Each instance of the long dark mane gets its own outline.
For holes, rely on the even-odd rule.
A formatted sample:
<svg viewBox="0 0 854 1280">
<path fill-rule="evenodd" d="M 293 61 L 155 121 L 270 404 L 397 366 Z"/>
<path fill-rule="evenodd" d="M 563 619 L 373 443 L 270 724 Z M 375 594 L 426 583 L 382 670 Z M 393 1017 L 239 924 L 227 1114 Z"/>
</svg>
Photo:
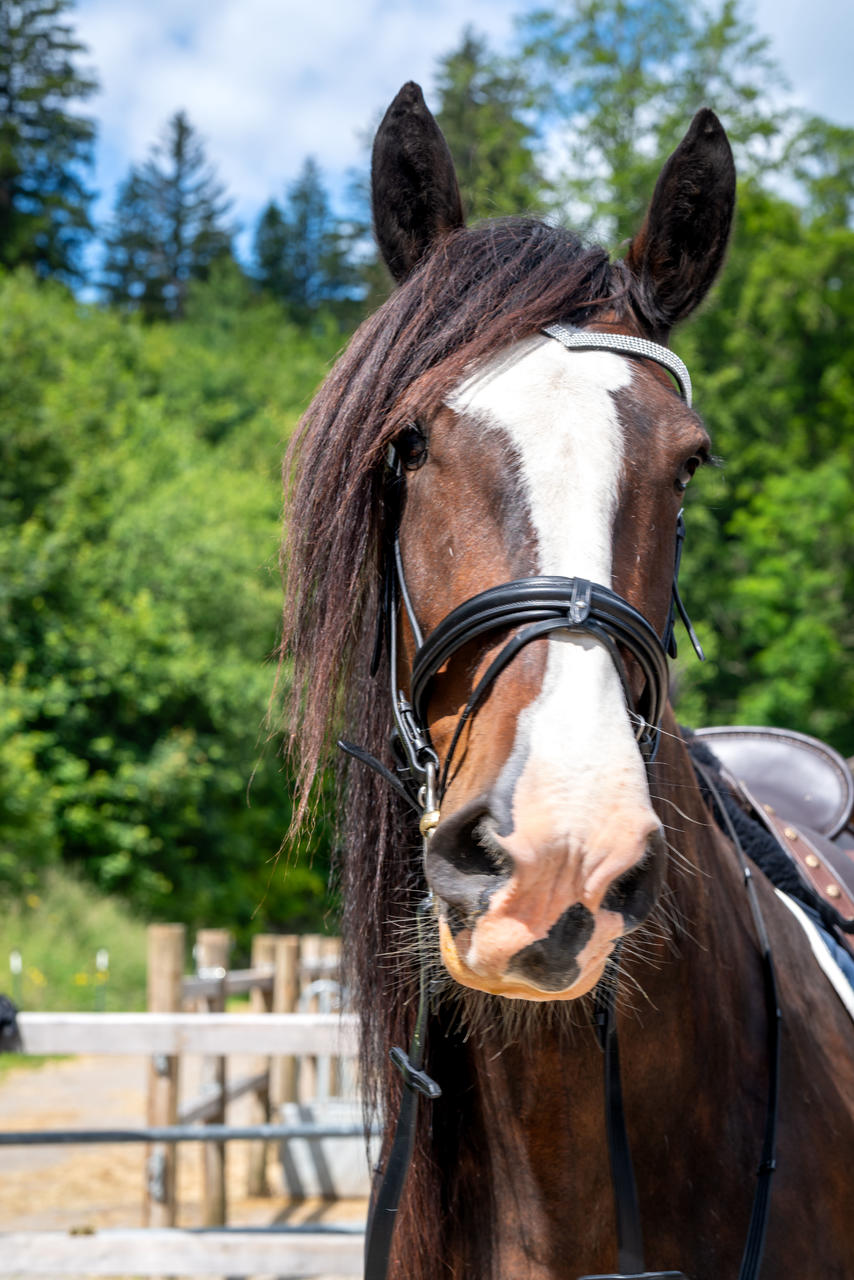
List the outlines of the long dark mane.
<svg viewBox="0 0 854 1280">
<path fill-rule="evenodd" d="M 411 946 L 414 907 L 425 891 L 417 829 L 405 807 L 375 774 L 333 753 L 336 736 L 350 736 L 386 761 L 390 714 L 387 665 L 370 678 L 381 569 L 380 541 L 384 519 L 383 472 L 388 443 L 408 420 L 435 411 L 464 373 L 489 355 L 559 319 L 582 324 L 607 308 L 619 317 L 631 304 L 628 273 L 600 248 L 586 248 L 575 235 L 531 219 L 512 219 L 452 232 L 356 334 L 306 413 L 286 458 L 287 534 L 282 556 L 286 583 L 282 655 L 293 663 L 287 703 L 288 743 L 298 779 L 298 821 L 309 817 L 320 773 L 337 756 L 344 943 L 348 977 L 362 1021 L 364 1083 L 370 1103 L 397 1085 L 385 1077 L 388 1045 L 408 1043 L 417 973 Z"/>
</svg>

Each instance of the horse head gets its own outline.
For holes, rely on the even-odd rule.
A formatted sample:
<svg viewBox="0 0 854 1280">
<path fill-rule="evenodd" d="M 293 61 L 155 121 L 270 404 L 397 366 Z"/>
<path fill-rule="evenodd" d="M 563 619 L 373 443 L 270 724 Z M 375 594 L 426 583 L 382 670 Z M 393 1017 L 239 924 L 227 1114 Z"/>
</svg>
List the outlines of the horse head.
<svg viewBox="0 0 854 1280">
<path fill-rule="evenodd" d="M 528 233 L 529 279 L 519 281 L 512 259 L 522 254 L 515 222 L 487 237 L 465 230 L 458 186 L 447 145 L 417 86 L 409 83 L 390 106 L 375 139 L 372 176 L 374 221 L 381 253 L 400 287 L 399 336 L 418 311 L 434 306 L 437 332 L 451 314 L 467 331 L 451 381 L 430 379 L 441 357 L 410 378 L 395 405 L 392 435 L 400 588 L 406 604 L 393 624 L 400 636 L 392 682 L 405 689 L 426 643 L 463 610 L 455 644 L 438 647 L 417 695 L 439 778 L 435 815 L 426 828 L 424 871 L 434 897 L 444 965 L 461 985 L 500 995 L 531 1000 L 573 1000 L 597 984 L 618 940 L 646 920 L 661 890 L 668 847 L 650 793 L 650 741 L 643 750 L 638 708 L 649 707 L 651 674 L 631 639 L 598 627 L 550 626 L 508 649 L 535 614 L 514 614 L 513 604 L 530 602 L 540 583 L 561 581 L 629 607 L 666 646 L 678 521 L 685 487 L 710 454 L 707 431 L 660 361 L 669 330 L 701 302 L 722 262 L 734 206 L 734 168 L 726 135 L 712 111 L 701 110 L 660 174 L 645 221 L 620 265 L 576 245 L 565 261 L 548 261 L 546 228 L 540 258 Z M 612 335 L 606 349 L 572 347 L 528 321 L 539 300 L 545 320 L 570 322 L 563 332 Z M 492 627 L 465 626 L 465 605 L 485 592 L 490 606 L 507 583 L 509 604 Z M 507 338 L 497 349 L 476 352 L 477 335 L 503 306 Z M 568 288 L 573 272 L 578 303 L 569 315 L 549 314 L 546 294 Z M 499 291 L 484 299 L 479 285 L 492 271 Z"/>
</svg>

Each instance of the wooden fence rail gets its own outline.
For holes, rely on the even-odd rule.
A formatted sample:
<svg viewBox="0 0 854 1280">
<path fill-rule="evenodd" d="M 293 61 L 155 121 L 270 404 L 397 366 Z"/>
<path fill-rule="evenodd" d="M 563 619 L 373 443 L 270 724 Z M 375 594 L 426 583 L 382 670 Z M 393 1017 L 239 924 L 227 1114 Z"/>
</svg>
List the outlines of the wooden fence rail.
<svg viewBox="0 0 854 1280">
<path fill-rule="evenodd" d="M 0 1276 L 27 1275 L 48 1276 L 218 1276 L 240 1277 L 262 1275 L 311 1277 L 324 1276 L 358 1276 L 362 1274 L 363 1235 L 361 1230 L 303 1231 L 269 1228 L 262 1231 L 236 1229 L 191 1231 L 176 1229 L 125 1230 L 111 1229 L 76 1235 L 54 1231 L 0 1233 Z"/>
<path fill-rule="evenodd" d="M 353 1056 L 357 1053 L 356 1020 L 353 1015 L 302 1013 L 283 1014 L 103 1013 L 23 1013 L 17 1018 L 25 1054 L 183 1055 L 187 1054 L 218 1055 L 254 1054 L 269 1055 Z"/>
</svg>

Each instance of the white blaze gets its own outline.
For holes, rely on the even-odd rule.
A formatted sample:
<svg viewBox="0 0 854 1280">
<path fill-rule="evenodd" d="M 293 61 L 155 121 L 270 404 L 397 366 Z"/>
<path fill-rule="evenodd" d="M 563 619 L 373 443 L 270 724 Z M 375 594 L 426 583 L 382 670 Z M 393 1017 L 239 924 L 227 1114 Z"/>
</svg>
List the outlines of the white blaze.
<svg viewBox="0 0 854 1280">
<path fill-rule="evenodd" d="M 612 532 L 623 465 L 623 435 L 612 393 L 631 385 L 631 361 L 606 351 L 568 351 L 554 340 L 536 337 L 519 344 L 464 383 L 449 402 L 452 410 L 472 416 L 486 432 L 501 431 L 510 440 L 517 457 L 539 550 L 538 570 L 541 574 L 584 578 L 610 587 L 612 583 Z M 587 851 L 596 844 L 604 810 L 650 809 L 645 773 L 629 721 L 621 681 L 606 648 L 589 637 L 558 631 L 549 638 L 547 662 L 540 694 L 520 715 L 513 750 L 501 776 L 513 794 L 514 827 L 522 825 L 532 838 L 541 826 L 546 841 Z"/>
</svg>

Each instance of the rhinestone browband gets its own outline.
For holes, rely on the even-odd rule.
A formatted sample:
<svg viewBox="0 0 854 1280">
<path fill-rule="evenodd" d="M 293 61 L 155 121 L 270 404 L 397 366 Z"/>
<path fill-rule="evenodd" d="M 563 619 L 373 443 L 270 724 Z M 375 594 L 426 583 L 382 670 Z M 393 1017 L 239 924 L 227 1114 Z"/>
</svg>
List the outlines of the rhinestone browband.
<svg viewBox="0 0 854 1280">
<path fill-rule="evenodd" d="M 544 327 L 543 332 L 570 349 L 592 349 L 596 348 L 636 355 L 651 359 L 668 370 L 676 380 L 686 404 L 690 407 L 692 402 L 692 387 L 689 372 L 683 361 L 669 349 L 646 339 L 612 332 L 605 333 L 579 329 L 565 324 L 557 323 Z"/>
</svg>

